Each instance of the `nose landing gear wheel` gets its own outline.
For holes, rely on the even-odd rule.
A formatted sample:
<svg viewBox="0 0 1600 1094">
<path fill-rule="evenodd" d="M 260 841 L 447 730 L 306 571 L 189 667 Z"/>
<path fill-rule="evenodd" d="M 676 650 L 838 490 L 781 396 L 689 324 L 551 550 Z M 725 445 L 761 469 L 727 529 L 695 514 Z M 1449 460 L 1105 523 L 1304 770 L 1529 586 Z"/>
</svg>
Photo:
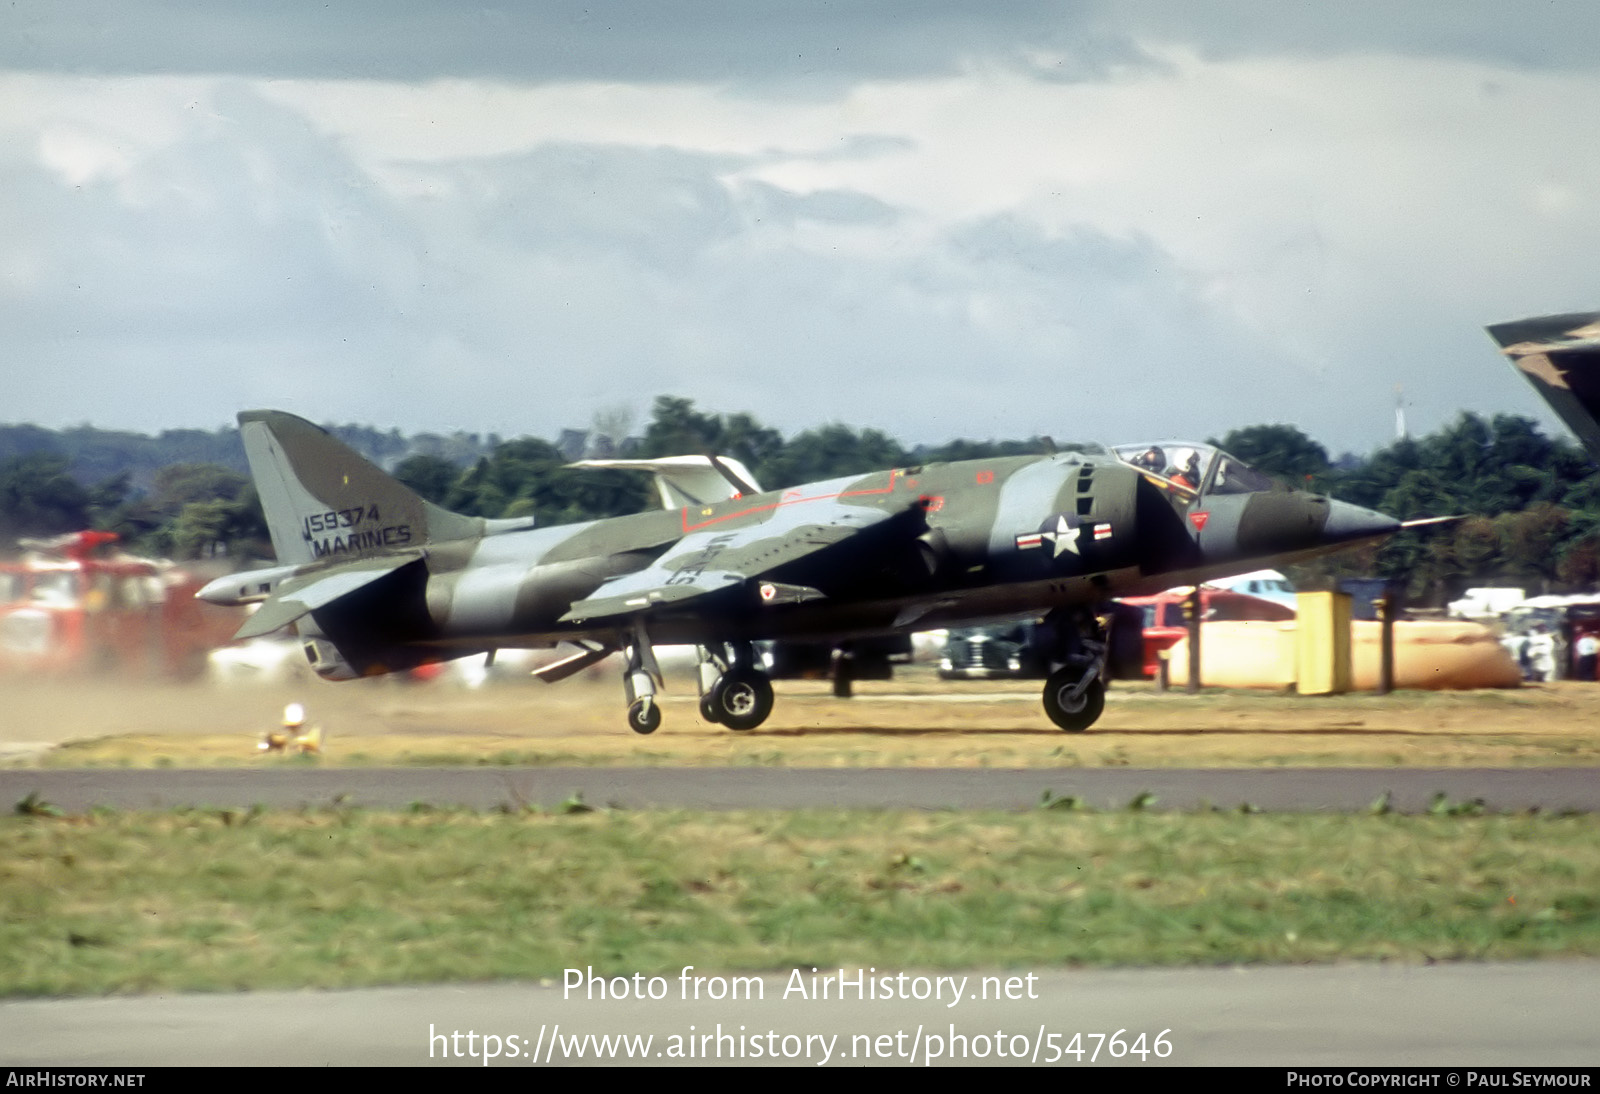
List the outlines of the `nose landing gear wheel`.
<svg viewBox="0 0 1600 1094">
<path fill-rule="evenodd" d="M 1051 721 L 1064 731 L 1075 732 L 1086 730 L 1102 715 L 1105 699 L 1104 683 L 1099 679 L 1094 679 L 1076 696 L 1072 696 L 1073 688 L 1082 679 L 1083 669 L 1070 668 L 1058 671 L 1050 676 L 1045 685 L 1043 696 L 1045 710 Z"/>
<path fill-rule="evenodd" d="M 642 735 L 652 734 L 661 724 L 662 718 L 660 707 L 653 702 L 640 699 L 632 703 L 628 710 L 628 724 L 633 731 Z"/>
<path fill-rule="evenodd" d="M 715 720 L 736 731 L 753 729 L 765 721 L 773 709 L 774 695 L 770 682 L 762 672 L 733 670 L 708 697 L 712 702 Z"/>
</svg>

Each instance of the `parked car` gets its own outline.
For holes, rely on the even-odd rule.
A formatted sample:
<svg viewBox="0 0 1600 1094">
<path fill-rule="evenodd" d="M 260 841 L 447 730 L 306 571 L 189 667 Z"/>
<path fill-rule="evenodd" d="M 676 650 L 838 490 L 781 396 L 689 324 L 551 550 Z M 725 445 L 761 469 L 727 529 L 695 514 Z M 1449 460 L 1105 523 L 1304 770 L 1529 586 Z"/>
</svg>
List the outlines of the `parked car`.
<svg viewBox="0 0 1600 1094">
<path fill-rule="evenodd" d="M 1007 677 L 1041 679 L 1049 675 L 1049 666 L 1032 642 L 1037 623 L 1025 621 L 998 625 L 953 629 L 948 633 L 938 671 L 940 679 L 977 679 Z"/>
</svg>

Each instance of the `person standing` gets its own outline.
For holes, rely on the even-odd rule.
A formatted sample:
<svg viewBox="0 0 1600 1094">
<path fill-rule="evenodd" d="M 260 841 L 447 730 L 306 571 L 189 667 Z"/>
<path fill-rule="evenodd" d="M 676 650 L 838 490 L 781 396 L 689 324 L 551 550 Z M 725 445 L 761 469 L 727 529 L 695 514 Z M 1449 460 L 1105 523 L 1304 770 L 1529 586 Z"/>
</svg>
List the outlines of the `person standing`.
<svg viewBox="0 0 1600 1094">
<path fill-rule="evenodd" d="M 1552 682 L 1556 677 L 1555 638 L 1543 624 L 1537 624 L 1527 644 L 1527 650 L 1532 669 L 1532 680 L 1536 682 Z"/>
</svg>

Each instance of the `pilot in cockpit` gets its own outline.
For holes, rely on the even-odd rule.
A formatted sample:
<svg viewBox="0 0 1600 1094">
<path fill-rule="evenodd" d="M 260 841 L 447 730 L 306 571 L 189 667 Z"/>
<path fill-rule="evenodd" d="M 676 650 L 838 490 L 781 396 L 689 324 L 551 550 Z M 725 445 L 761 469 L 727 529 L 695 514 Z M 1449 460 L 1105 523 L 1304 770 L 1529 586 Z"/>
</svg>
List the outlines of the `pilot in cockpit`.
<svg viewBox="0 0 1600 1094">
<path fill-rule="evenodd" d="M 1133 459 L 1133 464 L 1141 469 L 1156 475 L 1163 475 L 1166 469 L 1166 459 L 1165 454 L 1161 448 L 1152 446 Z"/>
<path fill-rule="evenodd" d="M 1175 483 L 1193 490 L 1198 490 L 1201 476 L 1198 453 L 1191 450 L 1178 468 L 1169 476 Z"/>
</svg>

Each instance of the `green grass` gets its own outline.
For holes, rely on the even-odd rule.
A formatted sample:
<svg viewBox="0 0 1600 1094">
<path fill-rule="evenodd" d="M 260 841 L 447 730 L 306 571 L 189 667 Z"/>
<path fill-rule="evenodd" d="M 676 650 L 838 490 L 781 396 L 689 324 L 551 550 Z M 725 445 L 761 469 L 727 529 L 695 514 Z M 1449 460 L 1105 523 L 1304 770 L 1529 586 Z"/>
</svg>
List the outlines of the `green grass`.
<svg viewBox="0 0 1600 1094">
<path fill-rule="evenodd" d="M 559 976 L 564 968 L 592 966 L 608 974 L 842 966 L 953 968 L 1519 958 L 1600 954 L 1600 841 L 1595 817 L 1177 815 L 1043 810 L 1024 815 L 831 812 L 486 814 L 420 809 L 405 813 L 192 811 L 155 815 L 21 816 L 0 820 L 0 995 L 35 995 L 338 986 Z"/>
</svg>

